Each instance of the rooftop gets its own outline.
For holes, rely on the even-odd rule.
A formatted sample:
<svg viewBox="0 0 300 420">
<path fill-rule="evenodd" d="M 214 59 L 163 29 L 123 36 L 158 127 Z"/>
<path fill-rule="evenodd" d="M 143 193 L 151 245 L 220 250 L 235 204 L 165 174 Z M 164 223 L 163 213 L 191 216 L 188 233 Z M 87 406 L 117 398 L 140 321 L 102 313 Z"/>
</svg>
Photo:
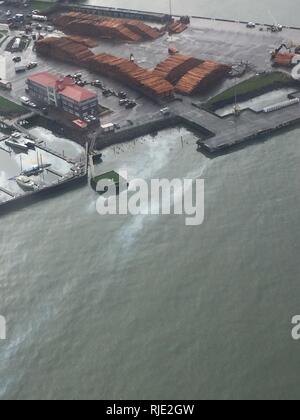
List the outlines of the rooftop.
<svg viewBox="0 0 300 420">
<path fill-rule="evenodd" d="M 88 100 L 97 98 L 97 95 L 93 92 L 84 88 L 80 87 L 76 85 L 71 85 L 73 86 L 68 86 L 64 88 L 64 89 L 60 91 L 60 94 L 73 100 L 74 101 L 79 102 L 83 102 Z"/>
<path fill-rule="evenodd" d="M 37 83 L 46 87 L 55 87 L 60 78 L 56 75 L 46 72 L 42 72 L 32 75 L 27 79 L 31 81 Z"/>
<path fill-rule="evenodd" d="M 77 86 L 70 78 L 66 78 L 62 79 L 60 76 L 46 72 L 42 72 L 31 76 L 27 79 L 48 88 L 56 88 L 57 92 L 64 96 L 73 100 L 77 102 L 83 102 L 88 100 L 97 98 L 96 93 L 81 87 Z"/>
</svg>

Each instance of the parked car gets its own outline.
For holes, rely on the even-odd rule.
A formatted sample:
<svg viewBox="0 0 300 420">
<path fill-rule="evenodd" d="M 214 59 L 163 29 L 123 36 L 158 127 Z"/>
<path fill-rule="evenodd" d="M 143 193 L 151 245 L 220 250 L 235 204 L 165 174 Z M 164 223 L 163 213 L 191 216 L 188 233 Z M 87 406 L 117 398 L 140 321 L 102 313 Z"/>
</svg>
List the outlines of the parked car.
<svg viewBox="0 0 300 420">
<path fill-rule="evenodd" d="M 27 65 L 27 69 L 30 70 L 35 68 L 39 65 L 38 64 L 37 62 L 31 62 Z"/>
<path fill-rule="evenodd" d="M 106 88 L 103 92 L 103 96 L 108 97 L 112 96 L 112 94 L 113 94 L 111 90 L 107 89 Z"/>
<path fill-rule="evenodd" d="M 125 92 L 118 92 L 118 97 L 121 99 L 126 99 L 127 97 L 127 93 Z"/>
<path fill-rule="evenodd" d="M 138 104 L 134 101 L 129 101 L 126 105 L 126 109 L 132 109 L 136 107 L 137 105 Z"/>
<path fill-rule="evenodd" d="M 99 80 L 95 80 L 97 81 L 94 81 L 90 84 L 93 86 L 99 88 L 103 88 L 103 83 Z"/>
<path fill-rule="evenodd" d="M 162 109 L 161 108 L 160 113 L 165 116 L 169 116 L 170 114 L 170 109 L 167 107 L 166 107 Z"/>
<path fill-rule="evenodd" d="M 22 58 L 18 56 L 17 57 L 13 57 L 12 60 L 16 63 L 18 63 L 22 61 Z"/>
</svg>

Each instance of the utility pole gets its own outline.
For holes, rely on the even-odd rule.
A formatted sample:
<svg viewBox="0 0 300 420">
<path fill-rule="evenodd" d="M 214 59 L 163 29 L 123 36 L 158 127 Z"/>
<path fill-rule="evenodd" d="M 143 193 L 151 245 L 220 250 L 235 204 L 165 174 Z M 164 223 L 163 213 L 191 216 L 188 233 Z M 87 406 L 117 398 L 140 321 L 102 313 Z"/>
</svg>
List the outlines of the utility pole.
<svg viewBox="0 0 300 420">
<path fill-rule="evenodd" d="M 172 0 L 169 0 L 169 6 L 170 16 L 172 19 L 173 14 L 172 5 Z"/>
</svg>

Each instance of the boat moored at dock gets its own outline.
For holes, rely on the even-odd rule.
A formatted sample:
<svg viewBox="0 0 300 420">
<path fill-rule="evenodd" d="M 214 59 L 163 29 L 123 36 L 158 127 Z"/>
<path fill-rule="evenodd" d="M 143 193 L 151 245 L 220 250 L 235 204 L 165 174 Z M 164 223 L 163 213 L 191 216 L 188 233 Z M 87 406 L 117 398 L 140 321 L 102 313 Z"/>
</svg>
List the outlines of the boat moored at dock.
<svg viewBox="0 0 300 420">
<path fill-rule="evenodd" d="M 37 187 L 37 186 L 28 176 L 22 175 L 16 178 L 17 185 L 18 184 L 23 190 L 28 191 L 34 191 Z"/>
<path fill-rule="evenodd" d="M 28 146 L 24 143 L 16 139 L 11 138 L 7 140 L 5 140 L 5 144 L 11 148 L 12 149 L 14 149 L 25 152 L 28 152 Z"/>
</svg>

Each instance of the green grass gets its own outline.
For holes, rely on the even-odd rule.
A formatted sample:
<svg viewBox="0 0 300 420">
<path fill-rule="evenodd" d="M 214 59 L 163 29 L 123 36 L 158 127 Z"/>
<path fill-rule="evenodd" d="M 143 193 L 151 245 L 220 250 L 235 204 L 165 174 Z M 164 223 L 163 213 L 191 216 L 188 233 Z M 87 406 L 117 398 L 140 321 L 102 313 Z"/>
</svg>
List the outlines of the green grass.
<svg viewBox="0 0 300 420">
<path fill-rule="evenodd" d="M 109 189 L 110 185 L 114 185 L 116 189 L 116 193 L 119 194 L 120 190 L 120 188 L 123 184 L 125 187 L 126 183 L 128 185 L 126 180 L 119 175 L 119 174 L 114 171 L 112 171 L 96 176 L 91 179 L 91 185 L 94 190 L 97 190 L 98 182 L 103 181 L 107 182 L 107 187 L 106 185 L 107 191 L 105 188 L 104 191 L 97 191 L 101 194 L 106 192 L 110 190 Z"/>
<path fill-rule="evenodd" d="M 0 115 L 7 116 L 16 116 L 24 114 L 26 111 L 23 107 L 1 96 L 0 97 Z"/>
<path fill-rule="evenodd" d="M 120 178 L 119 174 L 114 171 L 111 171 L 104 174 L 96 176 L 93 179 L 94 182 L 97 183 L 101 180 L 106 180 L 111 182 L 115 184 L 118 184 L 120 180 Z"/>
<path fill-rule="evenodd" d="M 278 87 L 283 87 L 287 85 L 293 81 L 292 77 L 288 74 L 276 71 L 278 72 L 274 72 L 253 77 L 225 91 L 208 101 L 207 105 L 210 107 L 213 107 L 217 104 L 224 101 L 234 101 L 235 96 L 239 96 L 258 93 L 263 90 L 267 88 Z"/>
<path fill-rule="evenodd" d="M 56 3 L 54 2 L 40 1 L 36 0 L 38 1 L 33 1 L 29 4 L 31 4 L 31 10 L 38 10 L 42 12 L 44 12 L 46 11 Z"/>
</svg>

